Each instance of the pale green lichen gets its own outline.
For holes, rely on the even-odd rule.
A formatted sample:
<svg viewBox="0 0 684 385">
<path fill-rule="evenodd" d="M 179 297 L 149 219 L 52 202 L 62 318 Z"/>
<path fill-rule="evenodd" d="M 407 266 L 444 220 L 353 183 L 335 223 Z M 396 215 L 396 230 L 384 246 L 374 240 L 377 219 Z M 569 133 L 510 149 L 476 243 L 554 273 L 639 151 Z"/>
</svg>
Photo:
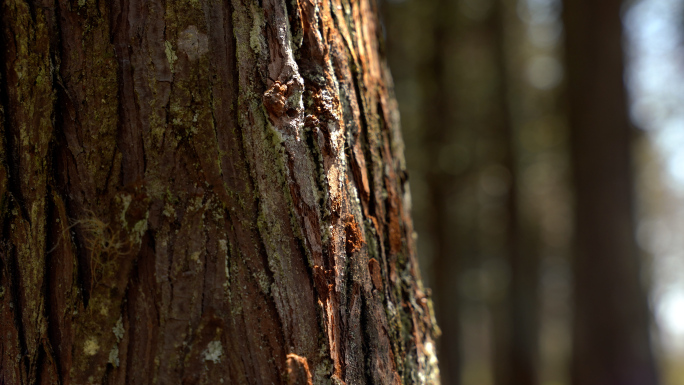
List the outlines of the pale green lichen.
<svg viewBox="0 0 684 385">
<path fill-rule="evenodd" d="M 122 205 L 122 211 L 120 215 L 120 220 L 123 226 L 127 227 L 126 213 L 129 207 L 132 200 L 132 197 L 129 195 L 122 195 L 120 197 Z"/>
<path fill-rule="evenodd" d="M 118 367 L 120 364 L 119 354 L 119 350 L 118 345 L 114 345 L 110 351 L 109 353 L 108 362 L 112 364 L 114 367 Z"/>
<path fill-rule="evenodd" d="M 169 63 L 170 70 L 173 72 L 174 70 L 174 64 L 178 59 L 177 55 L 173 49 L 172 43 L 168 41 L 165 41 L 164 46 L 165 44 L 165 51 L 167 59 Z"/>
<path fill-rule="evenodd" d="M 175 210 L 173 206 L 169 204 L 166 204 L 162 213 L 164 216 L 173 219 L 175 216 Z"/>
<path fill-rule="evenodd" d="M 120 216 L 120 220 L 122 224 L 124 229 L 130 230 L 132 238 L 132 240 L 135 244 L 139 244 L 148 228 L 149 211 L 145 211 L 145 217 L 136 222 L 130 229 L 127 222 L 126 216 L 128 209 L 132 201 L 132 197 L 129 195 L 120 195 L 119 198 L 122 205 L 122 208 Z"/>
<path fill-rule="evenodd" d="M 192 198 L 189 203 L 187 209 L 189 211 L 199 211 L 203 206 L 203 197 L 199 196 L 198 197 Z"/>
<path fill-rule="evenodd" d="M 86 341 L 84 345 L 84 353 L 88 356 L 94 356 L 99 351 L 100 347 L 96 338 L 92 337 L 87 340 Z"/>
<path fill-rule="evenodd" d="M 120 316 L 115 325 L 112 329 L 113 333 L 115 336 L 118 342 L 120 342 L 124 336 L 124 332 L 125 332 L 122 320 L 122 317 Z"/>
<path fill-rule="evenodd" d="M 268 294 L 271 288 L 270 283 L 270 281 L 267 275 L 263 271 L 259 271 L 259 272 L 255 274 L 255 277 L 261 289 L 261 290 L 264 294 Z"/>
<path fill-rule="evenodd" d="M 99 310 L 100 315 L 107 317 L 109 314 L 109 306 L 108 301 L 102 301 L 104 302 L 100 303 L 100 312 Z"/>
<path fill-rule="evenodd" d="M 141 219 L 140 221 L 136 222 L 131 231 L 134 238 L 136 244 L 139 244 L 148 228 L 148 223 L 149 211 L 145 213 L 145 218 Z"/>
<path fill-rule="evenodd" d="M 264 20 L 263 10 L 255 4 L 251 4 L 251 12 L 253 17 L 253 21 L 252 28 L 250 32 L 250 46 L 254 52 L 258 54 L 263 51 L 263 47 L 265 47 L 266 43 L 264 39 L 262 31 L 265 24 L 265 18 Z"/>
<path fill-rule="evenodd" d="M 202 262 L 201 258 L 200 260 L 201 253 L 200 251 L 196 251 L 191 254 L 190 253 L 189 259 L 199 265 L 198 268 L 201 268 Z"/>
<path fill-rule="evenodd" d="M 203 356 L 205 361 L 211 361 L 216 364 L 221 362 L 221 357 L 223 354 L 223 350 L 221 341 L 211 341 L 203 352 Z"/>
<path fill-rule="evenodd" d="M 224 263 L 225 275 L 226 280 L 224 284 L 224 289 L 227 289 L 229 284 L 230 274 L 229 264 L 228 251 L 228 244 L 227 240 L 223 239 L 222 239 L 220 240 L 219 241 L 219 249 L 224 259 Z"/>
<path fill-rule="evenodd" d="M 30 138 L 28 134 L 28 130 L 26 128 L 25 124 L 23 124 L 21 125 L 20 134 L 20 140 L 23 146 L 28 146 L 30 142 Z"/>
</svg>

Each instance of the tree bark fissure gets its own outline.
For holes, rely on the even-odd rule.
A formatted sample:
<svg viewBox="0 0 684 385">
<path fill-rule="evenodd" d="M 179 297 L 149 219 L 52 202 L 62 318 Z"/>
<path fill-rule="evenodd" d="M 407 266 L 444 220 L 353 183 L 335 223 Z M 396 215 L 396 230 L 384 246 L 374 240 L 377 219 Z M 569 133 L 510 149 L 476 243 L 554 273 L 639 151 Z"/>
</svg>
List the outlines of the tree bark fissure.
<svg viewBox="0 0 684 385">
<path fill-rule="evenodd" d="M 142 384 L 155 383 L 336 384 L 439 383 L 432 335 L 433 321 L 417 270 L 410 218 L 404 203 L 407 194 L 402 144 L 388 70 L 379 52 L 379 26 L 372 0 L 208 1 L 3 0 L 0 39 L 2 51 L 0 114 L 3 131 L 0 174 L 3 225 L 0 270 L 0 384 Z"/>
</svg>

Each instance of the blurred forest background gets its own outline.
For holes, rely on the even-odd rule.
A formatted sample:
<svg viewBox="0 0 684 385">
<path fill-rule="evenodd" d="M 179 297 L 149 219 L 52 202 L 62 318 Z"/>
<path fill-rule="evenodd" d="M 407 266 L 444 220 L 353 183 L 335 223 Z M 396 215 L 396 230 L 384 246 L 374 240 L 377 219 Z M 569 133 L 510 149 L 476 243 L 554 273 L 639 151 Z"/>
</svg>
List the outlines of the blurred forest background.
<svg viewBox="0 0 684 385">
<path fill-rule="evenodd" d="M 439 344 L 440 368 L 445 385 L 617 385 L 684 384 L 684 111 L 684 0 L 564 0 L 382 0 L 387 54 L 401 113 L 412 198 L 412 207 L 425 286 L 430 288 L 441 333 Z"/>
</svg>

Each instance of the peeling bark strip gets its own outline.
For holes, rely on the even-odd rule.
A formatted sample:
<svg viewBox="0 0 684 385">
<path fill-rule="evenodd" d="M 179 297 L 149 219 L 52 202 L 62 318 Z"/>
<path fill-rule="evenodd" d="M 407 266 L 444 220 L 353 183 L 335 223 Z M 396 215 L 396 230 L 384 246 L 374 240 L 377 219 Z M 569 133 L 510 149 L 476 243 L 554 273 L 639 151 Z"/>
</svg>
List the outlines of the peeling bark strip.
<svg viewBox="0 0 684 385">
<path fill-rule="evenodd" d="M 403 150 L 388 71 L 379 54 L 379 26 L 373 0 L 275 0 L 222 2 L 215 0 L 1 0 L 0 5 L 0 214 L 3 220 L 0 259 L 0 384 L 435 384 L 439 382 L 432 336 L 433 322 L 418 276 L 411 225 L 405 202 L 407 196 Z"/>
</svg>

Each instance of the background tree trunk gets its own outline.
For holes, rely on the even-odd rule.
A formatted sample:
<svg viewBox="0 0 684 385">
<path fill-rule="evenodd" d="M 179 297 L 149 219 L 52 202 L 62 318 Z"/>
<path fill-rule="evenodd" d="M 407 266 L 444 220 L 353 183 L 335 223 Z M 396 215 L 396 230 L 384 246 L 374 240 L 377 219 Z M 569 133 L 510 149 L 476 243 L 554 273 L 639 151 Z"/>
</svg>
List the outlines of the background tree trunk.
<svg viewBox="0 0 684 385">
<path fill-rule="evenodd" d="M 513 80 L 509 74 L 510 67 L 509 52 L 513 46 L 510 24 L 515 17 L 510 15 L 516 4 L 506 0 L 493 1 L 491 13 L 485 21 L 485 27 L 489 33 L 492 44 L 494 69 L 492 75 L 492 86 L 496 91 L 492 105 L 491 130 L 498 139 L 500 147 L 498 159 L 508 174 L 508 187 L 502 196 L 505 206 L 503 243 L 510 281 L 503 299 L 494 305 L 494 377 L 496 385 L 538 385 L 537 370 L 538 331 L 539 331 L 537 298 L 538 294 L 538 261 L 535 249 L 529 246 L 532 230 L 529 226 L 523 226 L 520 198 L 518 135 L 516 124 L 520 125 L 520 121 L 515 120 L 514 107 L 510 101 Z"/>
<path fill-rule="evenodd" d="M 569 115 L 576 204 L 574 276 L 574 309 L 572 383 L 578 385 L 657 384 L 657 377 L 649 339 L 650 327 L 647 299 L 640 279 L 639 260 L 634 238 L 633 185 L 631 163 L 631 134 L 623 78 L 622 26 L 620 16 L 622 1 L 612 0 L 599 3 L 587 0 L 570 0 L 565 3 L 564 15 L 568 80 Z"/>
<path fill-rule="evenodd" d="M 0 269 L 0 384 L 219 384 L 353 384 L 440 383 L 431 332 L 434 325 L 417 269 L 398 116 L 387 69 L 381 54 L 375 2 L 296 0 L 287 1 L 141 0 L 101 1 L 3 0 L 0 11 L 2 158 L 0 185 L 3 224 Z"/>
</svg>

